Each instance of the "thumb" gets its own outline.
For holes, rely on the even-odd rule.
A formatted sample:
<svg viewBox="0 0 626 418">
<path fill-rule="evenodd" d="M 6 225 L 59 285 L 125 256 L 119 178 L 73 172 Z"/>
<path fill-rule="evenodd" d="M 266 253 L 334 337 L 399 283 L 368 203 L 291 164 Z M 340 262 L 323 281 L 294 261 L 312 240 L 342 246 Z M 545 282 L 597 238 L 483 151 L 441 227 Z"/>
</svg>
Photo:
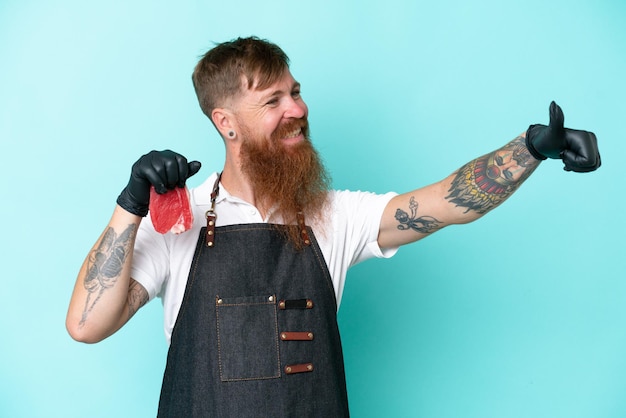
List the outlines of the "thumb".
<svg viewBox="0 0 626 418">
<path fill-rule="evenodd" d="M 201 167 L 201 163 L 198 161 L 193 161 L 188 163 L 188 174 L 187 178 L 188 178 L 194 175 L 199 171 Z"/>
<path fill-rule="evenodd" d="M 560 106 L 553 101 L 552 101 L 550 105 L 549 111 L 550 117 L 549 127 L 557 132 L 564 129 L 564 115 L 562 110 Z"/>
</svg>

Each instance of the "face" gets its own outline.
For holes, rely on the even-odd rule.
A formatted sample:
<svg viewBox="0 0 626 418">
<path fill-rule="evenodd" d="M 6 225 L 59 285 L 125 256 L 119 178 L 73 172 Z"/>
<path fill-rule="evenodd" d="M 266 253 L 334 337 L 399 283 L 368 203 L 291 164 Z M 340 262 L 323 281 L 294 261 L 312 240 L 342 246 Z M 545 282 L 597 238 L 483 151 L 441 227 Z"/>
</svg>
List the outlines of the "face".
<svg viewBox="0 0 626 418">
<path fill-rule="evenodd" d="M 308 131 L 308 125 L 307 121 L 308 109 L 300 94 L 300 84 L 294 79 L 289 70 L 286 70 L 282 78 L 265 90 L 246 90 L 236 105 L 235 111 L 239 128 L 244 140 L 263 141 L 269 142 L 271 146 L 281 146 L 286 149 L 307 139 Z"/>
<path fill-rule="evenodd" d="M 310 221 L 321 218 L 326 200 L 330 182 L 322 162 L 308 138 L 307 108 L 300 95 L 300 86 L 287 70 L 283 77 L 268 89 L 247 91 L 240 97 L 232 108 L 236 121 L 239 166 L 255 193 L 256 204 L 266 209 L 272 209 L 271 220 L 291 225 L 296 224 L 297 214 L 302 211 Z M 289 231 L 291 241 L 298 245 L 301 240 L 298 227 Z"/>
</svg>

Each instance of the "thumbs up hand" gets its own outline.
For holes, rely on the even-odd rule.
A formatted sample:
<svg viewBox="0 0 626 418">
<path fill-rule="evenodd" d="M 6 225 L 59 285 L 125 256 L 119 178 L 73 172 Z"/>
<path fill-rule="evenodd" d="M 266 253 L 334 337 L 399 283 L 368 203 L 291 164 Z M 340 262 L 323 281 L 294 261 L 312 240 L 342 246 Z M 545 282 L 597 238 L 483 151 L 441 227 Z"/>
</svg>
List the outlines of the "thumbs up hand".
<svg viewBox="0 0 626 418">
<path fill-rule="evenodd" d="M 593 171 L 600 167 L 601 161 L 598 149 L 596 136 L 593 132 L 564 128 L 564 116 L 561 108 L 553 101 L 550 106 L 550 121 L 548 126 L 539 124 L 531 125 L 526 132 L 526 145 L 532 155 L 539 160 L 543 160 L 547 158 L 562 159 L 565 165 L 565 171 L 586 172 Z"/>
</svg>

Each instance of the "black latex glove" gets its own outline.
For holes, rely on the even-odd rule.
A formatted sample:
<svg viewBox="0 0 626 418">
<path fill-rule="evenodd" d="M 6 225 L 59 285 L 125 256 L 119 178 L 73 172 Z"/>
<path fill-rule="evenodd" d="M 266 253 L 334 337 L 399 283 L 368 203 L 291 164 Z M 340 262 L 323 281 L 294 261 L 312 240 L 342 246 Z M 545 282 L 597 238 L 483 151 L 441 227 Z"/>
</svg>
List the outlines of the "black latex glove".
<svg viewBox="0 0 626 418">
<path fill-rule="evenodd" d="M 597 143 L 597 139 L 594 133 L 587 131 L 564 128 L 564 116 L 561 108 L 553 101 L 550 105 L 550 119 L 549 126 L 537 124 L 529 127 L 526 134 L 526 145 L 530 152 L 535 158 L 543 160 L 547 158 L 562 159 L 565 165 L 564 169 L 568 171 L 583 172 L 593 171 L 600 167 L 601 161 Z"/>
<path fill-rule="evenodd" d="M 149 206 L 150 194 L 150 186 L 154 186 L 157 193 L 161 194 L 176 187 L 184 187 L 187 179 L 199 171 L 201 163 L 197 161 L 188 162 L 184 156 L 169 150 L 163 151 L 153 151 L 143 156 L 133 164 L 128 184 L 122 191 L 117 200 L 117 204 L 129 212 L 142 217 L 147 215 Z"/>
</svg>

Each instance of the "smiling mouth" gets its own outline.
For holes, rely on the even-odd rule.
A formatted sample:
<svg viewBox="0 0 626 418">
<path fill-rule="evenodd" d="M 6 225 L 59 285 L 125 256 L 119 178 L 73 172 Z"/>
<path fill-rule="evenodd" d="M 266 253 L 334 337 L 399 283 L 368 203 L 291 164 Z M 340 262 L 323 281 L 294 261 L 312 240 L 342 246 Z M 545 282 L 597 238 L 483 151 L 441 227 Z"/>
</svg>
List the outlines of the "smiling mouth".
<svg viewBox="0 0 626 418">
<path fill-rule="evenodd" d="M 302 131 L 301 128 L 298 128 L 286 134 L 283 138 L 284 139 L 291 139 L 296 137 L 300 135 Z"/>
<path fill-rule="evenodd" d="M 298 140 L 302 137 L 307 137 L 308 131 L 308 125 L 306 119 L 300 119 L 298 120 L 290 121 L 277 129 L 271 136 L 271 139 L 275 141 L 280 141 L 280 140 L 288 142 Z"/>
</svg>

